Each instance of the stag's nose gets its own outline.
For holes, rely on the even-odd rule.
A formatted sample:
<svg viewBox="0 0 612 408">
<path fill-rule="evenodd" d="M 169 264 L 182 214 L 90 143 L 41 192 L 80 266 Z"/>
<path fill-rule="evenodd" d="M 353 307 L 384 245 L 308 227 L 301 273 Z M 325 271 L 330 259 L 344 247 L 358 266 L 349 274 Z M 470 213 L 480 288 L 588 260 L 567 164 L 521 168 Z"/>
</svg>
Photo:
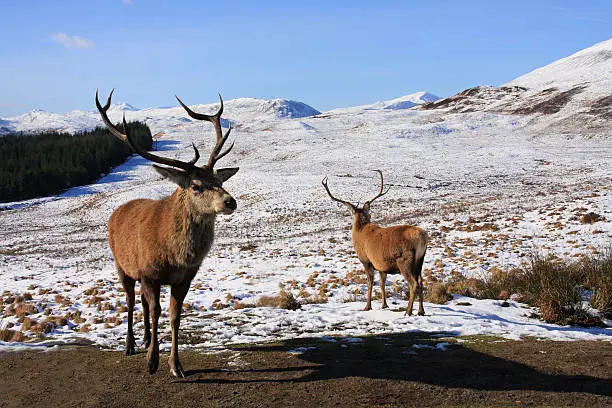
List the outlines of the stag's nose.
<svg viewBox="0 0 612 408">
<path fill-rule="evenodd" d="M 233 197 L 229 196 L 227 196 L 224 201 L 225 212 L 229 213 L 233 212 L 237 207 L 237 205 L 236 201 Z"/>
</svg>

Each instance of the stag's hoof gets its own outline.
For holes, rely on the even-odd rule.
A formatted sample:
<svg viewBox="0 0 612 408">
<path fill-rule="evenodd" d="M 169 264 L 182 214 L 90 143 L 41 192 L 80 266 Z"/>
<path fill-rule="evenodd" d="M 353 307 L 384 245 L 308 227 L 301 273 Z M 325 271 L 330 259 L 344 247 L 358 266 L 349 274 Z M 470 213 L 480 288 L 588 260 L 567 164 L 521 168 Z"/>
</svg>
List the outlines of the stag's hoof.
<svg viewBox="0 0 612 408">
<path fill-rule="evenodd" d="M 135 355 L 136 353 L 135 349 L 134 344 L 132 344 L 127 346 L 126 345 L 125 354 L 127 356 Z"/>
<path fill-rule="evenodd" d="M 168 361 L 172 375 L 179 378 L 184 378 L 185 376 L 182 366 L 178 358 L 178 355 L 176 358 L 171 354 Z"/>
<path fill-rule="evenodd" d="M 184 372 L 180 364 L 178 366 L 172 367 L 170 368 L 171 374 L 175 377 L 180 378 L 184 378 L 185 376 Z"/>
<path fill-rule="evenodd" d="M 425 314 L 426 313 L 422 310 L 420 310 L 419 312 L 418 310 L 418 315 L 420 316 L 424 316 Z"/>
<path fill-rule="evenodd" d="M 153 355 L 149 357 L 148 362 L 148 370 L 150 374 L 154 374 L 158 369 L 159 363 L 159 356 L 157 355 Z"/>
<path fill-rule="evenodd" d="M 386 309 L 390 307 L 386 304 L 383 304 L 381 307 L 381 309 Z"/>
<path fill-rule="evenodd" d="M 371 306 L 366 306 L 363 310 L 363 311 L 367 311 L 371 310 Z"/>
</svg>

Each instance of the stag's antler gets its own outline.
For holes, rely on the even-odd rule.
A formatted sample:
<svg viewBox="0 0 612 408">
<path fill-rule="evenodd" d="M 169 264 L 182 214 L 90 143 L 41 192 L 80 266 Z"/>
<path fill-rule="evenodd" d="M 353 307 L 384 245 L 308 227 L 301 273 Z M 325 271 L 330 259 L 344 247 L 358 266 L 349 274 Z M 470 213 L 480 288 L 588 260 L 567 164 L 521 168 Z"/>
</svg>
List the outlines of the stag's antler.
<svg viewBox="0 0 612 408">
<path fill-rule="evenodd" d="M 370 205 L 373 201 L 386 194 L 387 194 L 390 189 L 390 187 L 385 191 L 383 192 L 384 185 L 383 174 L 381 170 L 373 170 L 379 173 L 380 177 L 380 188 L 379 192 L 376 196 L 369 200 L 364 203 L 364 207 L 366 205 Z"/>
<path fill-rule="evenodd" d="M 181 106 L 185 109 L 189 116 L 197 120 L 205 120 L 211 122 L 215 128 L 217 140 L 216 144 L 209 158 L 207 167 L 213 168 L 217 161 L 226 155 L 232 150 L 234 143 L 232 143 L 228 149 L 221 153 L 221 151 L 231 131 L 231 124 L 230 126 L 225 134 L 223 134 L 221 123 L 221 115 L 224 107 L 221 95 L 219 94 L 221 104 L 219 110 L 213 116 L 195 112 L 188 107 L 176 96 L 175 96 Z"/>
<path fill-rule="evenodd" d="M 333 196 L 330 191 L 328 187 L 327 180 L 329 179 L 326 177 L 322 180 L 322 184 L 327 192 L 331 199 L 344 205 L 348 207 L 354 212 L 356 210 L 356 206 L 347 201 L 341 200 Z"/>
<path fill-rule="evenodd" d="M 125 119 L 125 113 L 123 116 L 123 133 L 108 119 L 107 112 L 111 104 L 111 100 L 114 88 L 110 93 L 104 106 L 101 106 L 98 97 L 98 90 L 96 90 L 95 101 L 97 108 L 101 115 L 103 122 L 111 133 L 129 145 L 132 150 L 143 157 L 154 162 L 181 169 L 188 171 L 192 170 L 200 155 L 194 143 L 192 145 L 196 156 L 189 162 L 184 162 L 179 160 L 158 156 L 148 152 L 140 147 L 132 138 Z"/>
</svg>

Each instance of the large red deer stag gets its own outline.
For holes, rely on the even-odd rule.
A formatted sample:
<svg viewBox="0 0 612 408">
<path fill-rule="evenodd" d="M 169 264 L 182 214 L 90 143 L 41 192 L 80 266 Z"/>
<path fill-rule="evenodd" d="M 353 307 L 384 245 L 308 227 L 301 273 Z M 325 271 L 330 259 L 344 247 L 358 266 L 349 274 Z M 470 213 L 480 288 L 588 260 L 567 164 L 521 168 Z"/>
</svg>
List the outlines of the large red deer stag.
<svg viewBox="0 0 612 408">
<path fill-rule="evenodd" d="M 129 355 L 135 354 L 135 341 L 133 331 L 133 313 L 135 301 L 135 282 L 140 281 L 145 330 L 144 343 L 148 350 L 148 369 L 150 373 L 156 372 L 159 364 L 158 322 L 161 311 L 160 300 L 160 285 L 171 285 L 170 320 L 172 332 L 172 343 L 169 361 L 171 373 L 178 377 L 185 377 L 178 355 L 178 335 L 182 305 L 191 282 L 212 245 L 214 237 L 214 223 L 217 214 L 230 214 L 238 207 L 235 200 L 221 185 L 237 172 L 238 168 L 214 169 L 216 162 L 230 152 L 234 144 L 222 152 L 223 147 L 229 135 L 231 126 L 224 135 L 220 122 L 223 109 L 223 99 L 217 114 L 209 115 L 194 112 L 176 98 L 191 118 L 212 122 L 216 133 L 216 143 L 205 166 L 195 166 L 200 156 L 194 143 L 195 157 L 187 162 L 155 155 L 142 149 L 132 138 L 123 116 L 123 132 L 108 119 L 107 112 L 111 104 L 112 90 L 104 107 L 100 104 L 96 90 L 95 101 L 104 123 L 112 134 L 128 144 L 137 154 L 151 161 L 169 167 L 152 166 L 157 172 L 179 186 L 173 194 L 161 199 L 136 199 L 123 204 L 114 211 L 108 222 L 109 243 L 114 256 L 117 270 L 126 293 L 128 309 L 128 324 L 125 353 Z"/>
<path fill-rule="evenodd" d="M 365 202 L 362 208 L 333 196 L 328 188 L 327 177 L 321 182 L 331 199 L 346 206 L 353 215 L 352 239 L 354 248 L 360 261 L 364 267 L 368 282 L 367 304 L 364 310 L 371 310 L 371 303 L 374 269 L 379 271 L 382 296 L 382 308 L 387 308 L 385 284 L 387 274 L 395 274 L 400 273 L 408 283 L 410 288 L 410 296 L 406 314 L 411 315 L 416 291 L 419 293 L 419 304 L 418 315 L 424 315 L 423 300 L 423 288 L 421 272 L 427 245 L 428 236 L 424 230 L 415 226 L 401 225 L 383 228 L 370 222 L 370 206 L 373 201 L 386 194 L 389 190 L 383 192 L 384 187 L 383 176 L 381 170 L 376 170 L 380 175 L 380 191 L 375 197 Z"/>
</svg>

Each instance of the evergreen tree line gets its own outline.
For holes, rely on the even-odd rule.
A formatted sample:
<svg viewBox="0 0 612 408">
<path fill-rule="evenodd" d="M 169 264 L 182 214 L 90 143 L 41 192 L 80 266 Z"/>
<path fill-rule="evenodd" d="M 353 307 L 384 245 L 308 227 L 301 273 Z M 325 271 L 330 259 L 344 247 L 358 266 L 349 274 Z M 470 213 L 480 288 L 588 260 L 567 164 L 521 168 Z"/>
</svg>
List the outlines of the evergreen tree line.
<svg viewBox="0 0 612 408">
<path fill-rule="evenodd" d="M 110 171 L 112 167 L 122 163 L 133 153 L 127 144 L 110 134 L 108 130 L 99 127 L 93 130 L 74 134 L 59 132 L 48 132 L 31 135 L 21 133 L 0 137 L 0 202 L 9 202 L 56 194 L 72 187 L 91 183 Z M 150 130 L 145 124 L 138 122 L 130 122 L 128 127 L 135 141 L 146 150 L 152 150 L 152 138 Z"/>
</svg>

